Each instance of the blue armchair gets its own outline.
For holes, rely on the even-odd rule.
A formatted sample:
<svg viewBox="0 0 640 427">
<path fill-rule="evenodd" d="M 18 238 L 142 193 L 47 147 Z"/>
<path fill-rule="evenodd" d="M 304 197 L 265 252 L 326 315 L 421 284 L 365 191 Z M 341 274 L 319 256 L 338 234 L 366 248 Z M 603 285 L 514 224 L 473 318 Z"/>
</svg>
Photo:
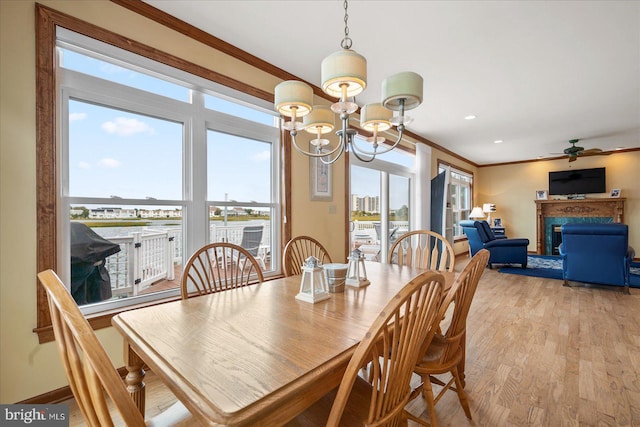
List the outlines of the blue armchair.
<svg viewBox="0 0 640 427">
<path fill-rule="evenodd" d="M 494 264 L 519 264 L 525 269 L 527 265 L 527 252 L 529 240 L 525 238 L 496 238 L 487 222 L 485 221 L 463 220 L 460 225 L 468 239 L 471 257 L 473 256 L 481 249 L 487 249 L 490 253 L 490 257 L 488 263 L 489 269 Z"/>
<path fill-rule="evenodd" d="M 624 292 L 629 293 L 629 285 L 630 265 L 635 255 L 635 250 L 628 245 L 628 225 L 619 223 L 567 223 L 561 227 L 562 243 L 559 249 L 563 262 L 563 273 L 564 285 L 568 286 L 568 280 L 581 282 L 624 287 Z"/>
</svg>

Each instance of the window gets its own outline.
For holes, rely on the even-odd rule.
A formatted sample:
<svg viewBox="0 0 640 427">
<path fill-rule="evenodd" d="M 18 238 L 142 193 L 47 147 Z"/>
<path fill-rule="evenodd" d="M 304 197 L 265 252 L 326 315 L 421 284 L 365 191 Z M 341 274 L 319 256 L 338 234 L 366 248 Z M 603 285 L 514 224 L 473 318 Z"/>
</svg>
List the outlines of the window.
<svg viewBox="0 0 640 427">
<path fill-rule="evenodd" d="M 176 295 L 183 264 L 197 248 L 209 242 L 226 241 L 242 245 L 245 227 L 262 227 L 259 246 L 255 253 L 267 275 L 278 270 L 269 257 L 278 234 L 278 187 L 275 161 L 278 138 L 275 115 L 250 105 L 243 105 L 215 96 L 212 87 L 198 87 L 202 82 L 187 74 L 119 50 L 70 31 L 60 30 L 58 34 L 58 91 L 61 102 L 61 214 L 57 222 L 62 237 L 58 243 L 59 265 L 58 272 L 70 287 L 75 300 L 87 314 Z"/>
<path fill-rule="evenodd" d="M 354 156 L 350 156 L 351 229 L 351 247 L 360 249 L 368 259 L 379 261 L 386 260 L 389 247 L 397 237 L 411 229 L 411 222 L 414 169 L 414 156 L 399 149 L 395 149 L 378 157 L 370 163 L 362 162 Z"/>
<path fill-rule="evenodd" d="M 453 220 L 454 238 L 462 237 L 463 233 L 459 223 L 460 221 L 468 219 L 472 205 L 472 195 L 473 173 L 459 169 L 443 163 L 439 162 L 438 172 L 441 173 L 445 171 L 449 171 L 449 198 L 452 210 Z"/>
</svg>

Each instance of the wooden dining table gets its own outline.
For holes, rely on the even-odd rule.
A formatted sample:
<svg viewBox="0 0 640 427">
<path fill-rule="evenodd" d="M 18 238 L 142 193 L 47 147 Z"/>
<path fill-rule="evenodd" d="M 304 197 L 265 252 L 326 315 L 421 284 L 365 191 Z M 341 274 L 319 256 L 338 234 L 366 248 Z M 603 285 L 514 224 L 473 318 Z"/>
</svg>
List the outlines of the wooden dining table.
<svg viewBox="0 0 640 427">
<path fill-rule="evenodd" d="M 132 396 L 144 415 L 144 363 L 151 368 L 196 417 L 210 425 L 238 426 L 245 425 L 280 425 L 294 417 L 340 383 L 347 365 L 356 347 L 379 313 L 396 293 L 408 282 L 424 270 L 367 261 L 366 270 L 370 284 L 361 288 L 346 287 L 344 292 L 332 293 L 329 299 L 313 304 L 297 300 L 294 296 L 299 292 L 301 276 L 290 276 L 244 287 L 124 312 L 113 317 L 112 324 L 125 337 L 125 354 L 128 374 L 125 380 Z M 455 278 L 453 272 L 442 272 L 445 277 L 445 288 L 449 290 Z"/>
</svg>

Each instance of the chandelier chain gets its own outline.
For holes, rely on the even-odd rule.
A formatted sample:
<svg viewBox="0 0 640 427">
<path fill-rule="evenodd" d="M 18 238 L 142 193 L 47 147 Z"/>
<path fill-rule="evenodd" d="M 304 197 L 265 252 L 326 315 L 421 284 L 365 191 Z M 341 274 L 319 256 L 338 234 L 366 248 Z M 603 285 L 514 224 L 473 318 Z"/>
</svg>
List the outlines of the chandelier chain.
<svg viewBox="0 0 640 427">
<path fill-rule="evenodd" d="M 346 0 L 344 2 L 344 11 L 345 9 L 344 20 L 345 27 L 344 31 L 345 35 L 341 43 L 341 47 L 344 49 L 351 49 L 352 44 L 352 40 L 349 36 L 348 17 L 348 1 Z"/>
</svg>

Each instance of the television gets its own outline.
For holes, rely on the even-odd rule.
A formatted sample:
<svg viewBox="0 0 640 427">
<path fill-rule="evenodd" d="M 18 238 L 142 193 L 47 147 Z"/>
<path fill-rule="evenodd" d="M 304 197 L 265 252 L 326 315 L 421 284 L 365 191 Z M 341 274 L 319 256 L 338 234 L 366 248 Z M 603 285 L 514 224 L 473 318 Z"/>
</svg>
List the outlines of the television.
<svg viewBox="0 0 640 427">
<path fill-rule="evenodd" d="M 605 167 L 600 168 L 583 169 L 549 172 L 549 195 L 566 195 L 581 194 L 602 193 L 606 193 L 606 180 Z"/>
</svg>

